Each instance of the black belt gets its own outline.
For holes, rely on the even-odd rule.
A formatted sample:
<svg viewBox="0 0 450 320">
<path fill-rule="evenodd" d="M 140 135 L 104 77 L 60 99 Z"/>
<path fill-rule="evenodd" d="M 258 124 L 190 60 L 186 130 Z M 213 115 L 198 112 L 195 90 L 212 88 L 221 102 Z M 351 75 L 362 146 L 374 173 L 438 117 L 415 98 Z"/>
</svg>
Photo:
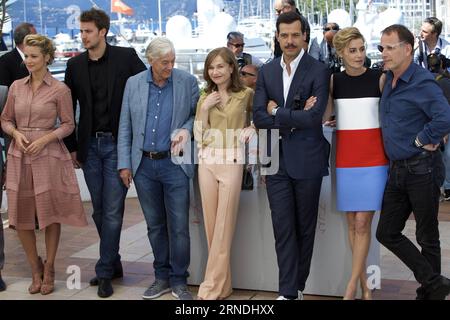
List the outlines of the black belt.
<svg viewBox="0 0 450 320">
<path fill-rule="evenodd" d="M 107 132 L 99 131 L 94 133 L 95 138 L 106 137 L 111 137 L 113 136 L 112 132 Z"/>
<path fill-rule="evenodd" d="M 154 152 L 143 151 L 143 156 L 144 156 L 151 159 L 155 160 L 159 160 L 167 158 L 171 157 L 170 156 L 170 151 Z"/>
<path fill-rule="evenodd" d="M 401 160 L 396 160 L 392 161 L 392 164 L 396 166 L 406 166 L 411 164 L 416 163 L 421 160 L 429 158 L 433 156 L 435 152 L 436 151 L 431 151 L 423 150 L 423 151 L 407 159 Z"/>
</svg>

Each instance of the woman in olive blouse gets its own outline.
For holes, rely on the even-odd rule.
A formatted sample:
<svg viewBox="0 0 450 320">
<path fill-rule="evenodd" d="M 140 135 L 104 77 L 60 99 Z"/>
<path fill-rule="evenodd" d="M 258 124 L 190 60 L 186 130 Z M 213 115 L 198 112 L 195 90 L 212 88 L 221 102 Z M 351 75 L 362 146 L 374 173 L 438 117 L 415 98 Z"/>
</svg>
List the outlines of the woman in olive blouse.
<svg viewBox="0 0 450 320">
<path fill-rule="evenodd" d="M 232 293 L 230 259 L 230 254 L 239 202 L 244 164 L 245 159 L 243 142 L 247 141 L 254 132 L 254 128 L 250 124 L 250 113 L 254 93 L 252 89 L 244 87 L 240 80 L 237 64 L 233 54 L 227 47 L 213 49 L 208 55 L 205 62 L 204 75 L 207 85 L 205 92 L 199 99 L 194 126 L 194 136 L 199 148 L 199 183 L 209 252 L 204 281 L 201 283 L 198 293 L 198 299 L 224 299 Z"/>
</svg>

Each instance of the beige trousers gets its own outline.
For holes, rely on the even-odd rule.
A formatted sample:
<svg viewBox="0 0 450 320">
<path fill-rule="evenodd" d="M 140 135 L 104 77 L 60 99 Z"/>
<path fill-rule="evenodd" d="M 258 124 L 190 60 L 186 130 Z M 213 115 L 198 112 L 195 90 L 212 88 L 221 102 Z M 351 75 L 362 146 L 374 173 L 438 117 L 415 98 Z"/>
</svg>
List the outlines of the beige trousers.
<svg viewBox="0 0 450 320">
<path fill-rule="evenodd" d="M 201 284 L 198 293 L 198 298 L 211 300 L 227 298 L 232 292 L 231 277 L 230 254 L 235 227 L 241 189 L 243 170 L 243 164 L 226 161 L 222 164 L 211 164 L 208 160 L 208 164 L 200 162 L 198 170 L 199 182 L 202 204 L 205 228 L 208 245 L 208 257 L 204 280 Z"/>
</svg>

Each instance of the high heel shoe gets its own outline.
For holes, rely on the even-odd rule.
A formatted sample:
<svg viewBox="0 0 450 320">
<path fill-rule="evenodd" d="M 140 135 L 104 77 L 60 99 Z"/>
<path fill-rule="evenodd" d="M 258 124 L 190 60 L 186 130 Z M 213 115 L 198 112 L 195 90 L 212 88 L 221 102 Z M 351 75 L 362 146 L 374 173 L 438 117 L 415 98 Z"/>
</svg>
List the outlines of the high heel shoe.
<svg viewBox="0 0 450 320">
<path fill-rule="evenodd" d="M 362 289 L 362 293 L 361 298 L 363 300 L 372 300 L 372 290 L 368 289 L 366 290 Z"/>
<path fill-rule="evenodd" d="M 355 300 L 356 292 L 357 291 L 355 287 L 350 286 L 350 284 L 348 284 L 346 290 L 344 297 L 343 295 L 343 300 Z"/>
<path fill-rule="evenodd" d="M 38 262 L 37 267 L 33 268 L 32 269 L 32 282 L 27 291 L 31 294 L 35 294 L 40 292 L 41 290 L 43 275 L 44 265 L 43 265 L 41 257 L 38 257 Z"/>
<path fill-rule="evenodd" d="M 40 293 L 43 295 L 47 295 L 53 292 L 54 290 L 55 273 L 54 266 L 50 266 L 46 260 L 44 267 L 44 275 L 41 288 L 40 289 Z"/>
</svg>

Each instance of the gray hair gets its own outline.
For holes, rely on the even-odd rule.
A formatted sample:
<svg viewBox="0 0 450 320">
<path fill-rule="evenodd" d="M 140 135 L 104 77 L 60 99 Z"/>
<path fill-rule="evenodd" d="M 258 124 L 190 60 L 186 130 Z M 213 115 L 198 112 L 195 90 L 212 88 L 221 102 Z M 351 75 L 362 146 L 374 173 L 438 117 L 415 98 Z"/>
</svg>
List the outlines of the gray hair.
<svg viewBox="0 0 450 320">
<path fill-rule="evenodd" d="M 227 41 L 230 41 L 235 39 L 239 39 L 244 40 L 244 35 L 240 32 L 234 31 L 227 33 Z"/>
<path fill-rule="evenodd" d="M 162 37 L 155 37 L 149 44 L 146 50 L 145 55 L 148 60 L 152 60 L 157 59 L 171 52 L 175 53 L 175 49 L 173 44 L 168 38 Z"/>
</svg>

